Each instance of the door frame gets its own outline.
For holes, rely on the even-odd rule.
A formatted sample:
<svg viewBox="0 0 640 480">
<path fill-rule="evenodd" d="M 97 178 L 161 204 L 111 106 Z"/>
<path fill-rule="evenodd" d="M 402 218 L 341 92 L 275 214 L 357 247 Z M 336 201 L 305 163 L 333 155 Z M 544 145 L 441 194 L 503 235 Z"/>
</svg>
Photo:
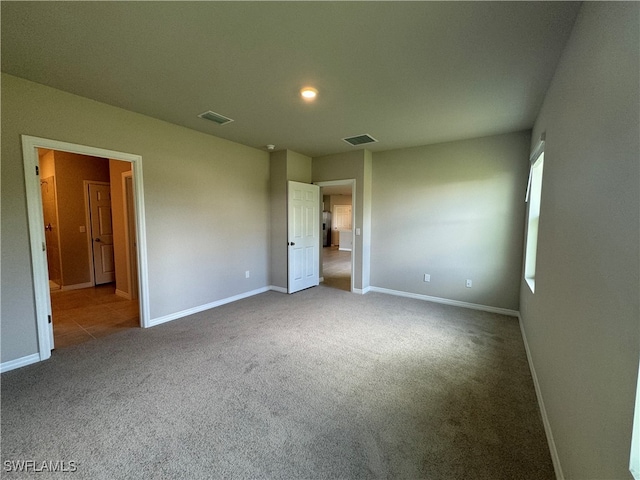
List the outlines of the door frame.
<svg viewBox="0 0 640 480">
<path fill-rule="evenodd" d="M 90 280 L 91 285 L 96 287 L 95 274 L 95 259 L 93 249 L 93 240 L 90 207 L 90 202 L 89 185 L 94 184 L 110 186 L 110 182 L 87 180 L 83 180 L 84 195 L 85 203 L 85 221 L 86 229 L 85 227 L 89 260 Z"/>
<path fill-rule="evenodd" d="M 150 327 L 149 306 L 149 292 L 145 210 L 144 202 L 142 157 L 138 155 L 32 136 L 28 135 L 21 135 L 27 206 L 28 225 L 32 265 L 39 356 L 41 361 L 50 358 L 52 345 L 50 337 L 51 325 L 48 320 L 51 313 L 49 283 L 43 226 L 43 211 L 40 187 L 40 176 L 36 173 L 39 169 L 38 149 L 48 149 L 130 162 L 134 173 L 134 191 L 136 222 L 138 237 L 138 274 L 140 321 L 142 328 Z"/>
<path fill-rule="evenodd" d="M 132 207 L 135 214 L 135 188 L 133 181 L 133 171 L 121 172 L 123 198 L 125 245 L 125 250 L 127 269 L 128 295 L 128 300 L 133 300 L 137 299 L 137 268 L 134 263 L 135 253 L 137 249 L 136 243 L 135 222 L 135 215 L 133 217 L 133 226 L 131 225 L 130 210 Z M 131 181 L 131 187 L 134 203 L 130 202 L 128 194 L 128 181 Z"/>
<path fill-rule="evenodd" d="M 356 179 L 346 179 L 342 180 L 314 182 L 314 184 L 321 187 L 321 197 L 322 195 L 322 187 L 326 186 L 351 185 L 352 207 L 352 240 L 351 263 L 351 271 L 350 292 L 355 292 L 354 286 L 355 276 L 355 259 L 360 253 L 357 247 L 355 236 L 356 228 L 356 221 L 355 217 L 356 211 Z M 320 253 L 320 267 L 323 263 L 322 246 L 321 244 Z M 322 222 L 322 217 L 320 214 L 320 222 Z M 322 205 L 322 199 L 319 204 Z"/>
</svg>

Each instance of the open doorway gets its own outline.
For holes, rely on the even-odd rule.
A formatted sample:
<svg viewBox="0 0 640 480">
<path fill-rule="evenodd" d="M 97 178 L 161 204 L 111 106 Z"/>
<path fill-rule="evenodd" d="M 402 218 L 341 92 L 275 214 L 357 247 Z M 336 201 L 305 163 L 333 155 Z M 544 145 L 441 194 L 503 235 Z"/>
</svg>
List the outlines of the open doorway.
<svg viewBox="0 0 640 480">
<path fill-rule="evenodd" d="M 324 285 L 333 288 L 348 291 L 353 291 L 353 253 L 354 244 L 353 240 L 354 210 L 353 180 L 346 180 L 342 181 L 320 182 L 322 198 L 322 209 L 323 247 L 321 253 L 322 275 Z"/>
<path fill-rule="evenodd" d="M 39 148 L 38 155 L 48 272 L 53 336 L 53 347 L 58 349 L 78 344 L 123 330 L 140 326 L 138 296 L 131 281 L 138 273 L 129 271 L 134 264 L 128 256 L 136 254 L 126 240 L 135 236 L 135 224 L 127 221 L 135 212 L 132 191 L 122 176 L 127 175 L 132 180 L 132 163 L 50 149 Z"/>
<path fill-rule="evenodd" d="M 93 251 L 89 246 L 95 239 L 88 230 L 90 220 L 86 216 L 76 217 L 72 224 L 77 250 L 71 249 L 71 262 L 68 269 L 64 267 L 65 247 L 61 241 L 58 246 L 60 258 L 60 282 L 55 285 L 49 283 L 50 277 L 47 262 L 47 245 L 45 235 L 49 230 L 44 220 L 43 186 L 40 181 L 53 175 L 57 186 L 55 199 L 59 222 L 62 208 L 60 181 L 64 176 L 41 171 L 40 152 L 53 151 L 101 158 L 108 160 L 109 182 L 111 178 L 111 162 L 118 159 L 131 174 L 133 191 L 128 198 L 133 197 L 134 208 L 129 209 L 135 217 L 135 251 L 137 270 L 137 291 L 128 294 L 117 287 L 117 279 L 108 295 L 109 300 L 119 296 L 124 300 L 135 300 L 138 305 L 138 325 L 145 327 L 150 326 L 148 306 L 148 276 L 142 167 L 142 157 L 138 155 L 30 136 L 22 135 L 23 156 L 29 227 L 29 239 L 32 263 L 33 285 L 38 342 L 38 353 L 40 361 L 48 359 L 55 344 L 52 314 L 52 299 L 53 295 L 74 294 L 93 292 L 95 298 L 101 297 L 105 292 L 96 290 L 95 270 L 77 265 L 88 263 Z M 123 185 L 122 198 L 123 205 L 127 202 L 126 183 L 121 175 L 116 183 Z M 73 201 L 84 209 L 86 204 L 84 199 Z M 109 316 L 113 316 L 117 308 L 111 307 Z M 68 301 L 73 305 L 78 305 L 81 300 Z M 109 304 L 103 297 L 100 303 Z M 84 185 L 87 178 L 79 178 Z M 95 331 L 93 337 L 101 335 Z M 89 278 L 85 275 L 89 269 Z"/>
</svg>

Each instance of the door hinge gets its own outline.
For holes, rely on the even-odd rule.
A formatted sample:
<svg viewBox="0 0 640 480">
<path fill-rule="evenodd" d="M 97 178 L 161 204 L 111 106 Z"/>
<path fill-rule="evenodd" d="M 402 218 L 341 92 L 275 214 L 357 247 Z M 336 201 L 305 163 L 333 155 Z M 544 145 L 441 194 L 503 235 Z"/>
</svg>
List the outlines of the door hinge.
<svg viewBox="0 0 640 480">
<path fill-rule="evenodd" d="M 46 245 L 44 241 L 42 244 L 42 251 L 45 252 L 46 250 Z"/>
<path fill-rule="evenodd" d="M 36 171 L 36 175 L 39 175 L 39 166 L 36 166 L 35 169 Z"/>
<path fill-rule="evenodd" d="M 48 323 L 51 324 L 52 322 L 52 316 L 50 315 L 48 315 Z"/>
</svg>

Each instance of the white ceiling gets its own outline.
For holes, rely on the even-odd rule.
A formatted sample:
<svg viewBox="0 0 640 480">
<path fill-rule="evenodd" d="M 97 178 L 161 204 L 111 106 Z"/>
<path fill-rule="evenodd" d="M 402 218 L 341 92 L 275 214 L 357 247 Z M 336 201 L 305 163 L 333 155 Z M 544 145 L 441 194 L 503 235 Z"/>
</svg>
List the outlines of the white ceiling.
<svg viewBox="0 0 640 480">
<path fill-rule="evenodd" d="M 366 146 L 373 152 L 516 131 L 531 128 L 576 16 L 580 3 L 550 2 L 17 2 L 1 1 L 1 55 L 3 72 L 257 148 L 270 144 L 314 156 L 353 150 L 342 138 L 368 132 L 380 142 Z M 236 120 L 223 127 L 196 117 L 208 109 Z M 301 101 L 298 90 L 307 84 L 319 89 L 319 98 L 312 104 Z"/>
</svg>

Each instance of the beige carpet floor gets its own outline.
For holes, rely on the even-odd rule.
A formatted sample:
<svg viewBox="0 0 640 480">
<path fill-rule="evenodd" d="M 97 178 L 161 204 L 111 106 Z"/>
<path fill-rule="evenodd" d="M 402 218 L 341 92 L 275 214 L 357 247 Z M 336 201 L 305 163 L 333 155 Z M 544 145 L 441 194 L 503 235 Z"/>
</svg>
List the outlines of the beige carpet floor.
<svg viewBox="0 0 640 480">
<path fill-rule="evenodd" d="M 7 461 L 74 462 L 78 470 L 74 474 L 40 473 L 35 478 L 85 478 L 89 479 L 172 478 L 365 479 L 371 478 L 438 479 L 553 479 L 554 475 L 517 320 L 509 317 L 375 293 L 357 295 L 321 286 L 291 295 L 269 292 L 153 328 L 128 330 L 55 352 L 50 360 L 1 375 L 1 451 L 4 478 L 34 478 L 34 474 L 6 472 Z"/>
</svg>

